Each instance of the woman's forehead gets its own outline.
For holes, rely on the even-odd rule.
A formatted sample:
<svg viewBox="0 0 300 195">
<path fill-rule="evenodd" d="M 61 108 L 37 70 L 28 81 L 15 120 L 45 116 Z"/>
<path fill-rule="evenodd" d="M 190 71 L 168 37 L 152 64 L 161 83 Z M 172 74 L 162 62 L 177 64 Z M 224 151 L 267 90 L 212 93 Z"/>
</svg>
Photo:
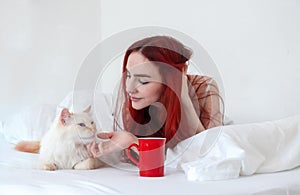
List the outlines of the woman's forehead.
<svg viewBox="0 0 300 195">
<path fill-rule="evenodd" d="M 150 76 L 159 74 L 159 69 L 157 65 L 155 65 L 155 63 L 150 61 L 140 53 L 138 52 L 132 52 L 134 53 L 130 54 L 128 59 L 126 68 L 129 73 L 132 74 L 141 75 L 145 74 L 150 75 Z"/>
<path fill-rule="evenodd" d="M 134 52 L 130 54 L 128 58 L 127 65 L 127 69 L 129 69 L 134 66 L 137 65 L 145 63 L 150 62 L 146 57 L 139 52 Z"/>
</svg>

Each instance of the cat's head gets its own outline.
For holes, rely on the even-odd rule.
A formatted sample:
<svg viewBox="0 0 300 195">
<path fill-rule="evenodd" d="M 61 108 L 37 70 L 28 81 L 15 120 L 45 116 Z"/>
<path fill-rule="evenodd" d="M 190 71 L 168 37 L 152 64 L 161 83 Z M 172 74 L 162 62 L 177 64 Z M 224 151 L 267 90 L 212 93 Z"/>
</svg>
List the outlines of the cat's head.
<svg viewBox="0 0 300 195">
<path fill-rule="evenodd" d="M 76 113 L 71 113 L 67 108 L 63 108 L 60 114 L 58 122 L 58 128 L 60 132 L 64 139 L 80 144 L 86 144 L 91 142 L 95 140 L 96 132 L 96 127 L 95 123 L 90 115 L 91 106 L 87 107 L 84 111 Z"/>
</svg>

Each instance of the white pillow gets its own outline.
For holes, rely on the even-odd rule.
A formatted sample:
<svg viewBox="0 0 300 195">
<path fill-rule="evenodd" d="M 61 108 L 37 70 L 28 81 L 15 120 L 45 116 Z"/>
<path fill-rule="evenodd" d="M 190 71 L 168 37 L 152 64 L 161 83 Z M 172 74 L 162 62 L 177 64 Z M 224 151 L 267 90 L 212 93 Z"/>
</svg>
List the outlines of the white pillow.
<svg viewBox="0 0 300 195">
<path fill-rule="evenodd" d="M 23 140 L 40 140 L 43 135 L 49 128 L 55 116 L 56 105 L 52 105 L 42 104 L 43 105 L 38 105 L 26 108 L 22 110 L 11 118 L 10 120 L 4 121 L 2 125 L 1 132 L 7 141 L 11 143 L 15 144 Z"/>
<path fill-rule="evenodd" d="M 63 100 L 62 102 L 57 105 L 52 105 L 44 104 L 32 106 L 20 111 L 10 119 L 6 121 L 4 121 L 2 125 L 0 123 L 0 133 L 2 133 L 7 141 L 14 144 L 25 140 L 27 141 L 40 140 L 45 133 L 50 127 L 55 118 L 58 117 L 62 108 L 68 108 L 72 112 L 78 112 L 82 111 L 90 105 L 92 106 L 91 114 L 95 121 L 98 130 L 111 131 L 113 126 L 113 116 L 112 95 L 100 92 L 86 91 L 75 91 L 69 93 Z"/>
<path fill-rule="evenodd" d="M 98 130 L 108 131 L 112 131 L 113 127 L 113 113 L 114 111 L 113 96 L 112 94 L 94 91 L 83 90 L 81 91 L 76 91 L 70 92 L 58 106 L 57 113 L 58 114 L 62 108 L 68 108 L 72 112 L 80 112 L 87 108 L 90 104 L 92 107 L 91 111 L 92 117 L 93 117 L 96 124 Z"/>
<path fill-rule="evenodd" d="M 202 132 L 179 143 L 172 149 L 168 149 L 166 158 L 168 163 L 173 167 L 182 168 L 186 174 L 188 179 L 201 181 L 206 180 L 213 180 L 235 178 L 241 175 L 251 175 L 257 173 L 267 173 L 288 170 L 300 166 L 300 114 L 294 116 L 285 118 L 278 120 L 236 125 L 229 125 L 220 127 L 216 127 Z"/>
</svg>

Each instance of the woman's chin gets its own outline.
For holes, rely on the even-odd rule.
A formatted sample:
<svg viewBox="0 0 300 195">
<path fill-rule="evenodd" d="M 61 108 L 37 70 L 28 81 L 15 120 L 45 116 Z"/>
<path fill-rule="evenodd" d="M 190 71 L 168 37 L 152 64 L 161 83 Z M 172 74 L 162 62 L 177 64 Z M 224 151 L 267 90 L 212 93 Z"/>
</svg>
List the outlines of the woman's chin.
<svg viewBox="0 0 300 195">
<path fill-rule="evenodd" d="M 143 106 L 132 104 L 132 107 L 136 110 L 140 110 L 144 108 L 144 106 Z"/>
</svg>

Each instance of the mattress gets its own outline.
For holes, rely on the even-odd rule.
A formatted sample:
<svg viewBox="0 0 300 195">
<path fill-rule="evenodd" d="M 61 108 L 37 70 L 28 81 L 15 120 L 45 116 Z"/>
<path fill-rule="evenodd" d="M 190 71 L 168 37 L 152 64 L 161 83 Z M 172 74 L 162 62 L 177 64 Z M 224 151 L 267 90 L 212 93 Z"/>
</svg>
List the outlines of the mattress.
<svg viewBox="0 0 300 195">
<path fill-rule="evenodd" d="M 14 145 L 7 142 L 1 134 L 0 136 L 0 194 L 95 194 L 141 194 L 145 195 L 150 194 L 211 194 L 274 194 L 300 194 L 300 168 L 296 168 L 291 170 L 273 173 L 263 174 L 256 174 L 249 176 L 242 176 L 238 178 L 225 180 L 195 182 L 187 180 L 183 171 L 170 167 L 166 167 L 165 177 L 151 178 L 139 177 L 137 168 L 130 164 L 124 164 L 124 168 L 106 167 L 94 170 L 67 170 L 47 171 L 35 169 L 36 165 L 38 154 L 34 154 L 18 152 L 13 149 Z"/>
</svg>

